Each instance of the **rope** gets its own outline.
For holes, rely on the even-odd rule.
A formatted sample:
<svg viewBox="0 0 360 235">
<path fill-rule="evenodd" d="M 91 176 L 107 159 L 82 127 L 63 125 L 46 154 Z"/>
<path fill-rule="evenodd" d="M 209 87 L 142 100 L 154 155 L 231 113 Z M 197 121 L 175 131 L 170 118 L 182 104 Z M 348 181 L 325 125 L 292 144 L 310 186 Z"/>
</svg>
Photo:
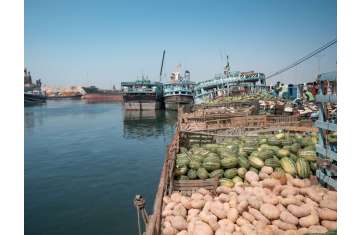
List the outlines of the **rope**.
<svg viewBox="0 0 360 235">
<path fill-rule="evenodd" d="M 145 199 L 140 195 L 136 195 L 133 202 L 134 202 L 134 206 L 136 207 L 137 211 L 138 229 L 138 231 L 139 235 L 142 235 L 142 233 L 140 221 L 140 211 L 142 216 L 144 224 L 146 225 L 148 222 L 148 216 L 145 209 Z"/>
</svg>

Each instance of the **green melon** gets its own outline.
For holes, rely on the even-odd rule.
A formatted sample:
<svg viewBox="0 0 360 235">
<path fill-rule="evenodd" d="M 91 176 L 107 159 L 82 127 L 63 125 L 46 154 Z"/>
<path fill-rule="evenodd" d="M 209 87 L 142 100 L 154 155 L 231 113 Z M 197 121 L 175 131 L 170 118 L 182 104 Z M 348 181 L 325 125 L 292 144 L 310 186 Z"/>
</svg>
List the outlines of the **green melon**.
<svg viewBox="0 0 360 235">
<path fill-rule="evenodd" d="M 189 178 L 190 179 L 196 179 L 197 177 L 197 170 L 193 169 L 189 169 L 187 173 L 187 175 Z"/>
<path fill-rule="evenodd" d="M 176 166 L 175 170 L 174 174 L 175 172 L 175 176 L 185 175 L 187 172 L 188 168 L 185 166 L 183 167 L 181 167 L 177 168 Z"/>
<path fill-rule="evenodd" d="M 264 161 L 264 165 L 267 166 L 269 166 L 273 168 L 280 167 L 280 163 L 278 159 L 273 158 L 269 158 L 270 159 L 267 159 Z"/>
<path fill-rule="evenodd" d="M 228 168 L 232 168 L 236 167 L 238 163 L 238 159 L 235 157 L 227 157 L 221 160 L 221 166 L 226 169 Z"/>
<path fill-rule="evenodd" d="M 298 154 L 298 156 L 305 159 L 305 160 L 312 161 L 316 161 L 317 158 L 316 153 L 315 151 L 311 150 L 300 150 Z"/>
<path fill-rule="evenodd" d="M 311 172 L 309 164 L 306 160 L 302 158 L 298 158 L 296 162 L 296 167 L 297 175 L 302 178 L 308 178 L 310 176 Z"/>
<path fill-rule="evenodd" d="M 201 167 L 201 163 L 200 162 L 195 160 L 191 160 L 189 164 L 189 166 L 191 169 L 195 169 L 196 170 L 200 168 Z"/>
<path fill-rule="evenodd" d="M 288 157 L 290 153 L 290 151 L 286 149 L 281 149 L 277 152 L 277 156 L 281 157 L 279 158 Z"/>
<path fill-rule="evenodd" d="M 211 171 L 215 170 L 220 169 L 221 166 L 220 161 L 205 161 L 202 163 L 202 167 L 206 169 L 207 170 Z"/>
<path fill-rule="evenodd" d="M 247 171 L 247 169 L 242 167 L 238 169 L 237 172 L 239 177 L 244 178 Z"/>
<path fill-rule="evenodd" d="M 294 176 L 295 174 L 296 176 L 296 170 L 294 162 L 289 158 L 288 157 L 284 157 L 280 160 L 280 164 L 282 168 L 285 172 L 290 174 Z"/>
<path fill-rule="evenodd" d="M 209 175 L 210 178 L 216 177 L 220 178 L 223 177 L 224 171 L 223 169 L 220 169 L 212 171 Z"/>
<path fill-rule="evenodd" d="M 223 178 L 219 179 L 219 181 L 221 186 L 224 186 L 232 188 L 234 186 L 234 182 L 230 179 L 224 178 Z"/>
<path fill-rule="evenodd" d="M 250 166 L 251 166 L 257 169 L 261 169 L 264 165 L 264 161 L 260 158 L 255 156 L 250 156 L 248 160 L 249 160 L 249 162 Z"/>
<path fill-rule="evenodd" d="M 239 165 L 244 168 L 247 169 L 249 169 L 250 165 L 248 159 L 244 157 L 239 157 L 238 160 Z"/>
<path fill-rule="evenodd" d="M 206 169 L 204 168 L 199 168 L 197 171 L 197 175 L 199 179 L 207 179 L 208 177 L 208 173 Z"/>
<path fill-rule="evenodd" d="M 237 170 L 236 168 L 233 168 L 225 170 L 224 175 L 225 178 L 231 179 L 237 175 Z"/>
</svg>

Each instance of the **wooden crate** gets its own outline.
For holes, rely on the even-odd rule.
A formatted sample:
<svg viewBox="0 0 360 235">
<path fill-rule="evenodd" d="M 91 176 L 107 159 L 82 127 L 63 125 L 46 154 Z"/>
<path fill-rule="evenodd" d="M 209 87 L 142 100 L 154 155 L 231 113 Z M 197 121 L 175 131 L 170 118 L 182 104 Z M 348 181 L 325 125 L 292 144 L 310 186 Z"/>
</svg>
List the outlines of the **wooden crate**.
<svg viewBox="0 0 360 235">
<path fill-rule="evenodd" d="M 191 193 L 196 191 L 200 188 L 205 188 L 214 194 L 215 194 L 217 186 L 219 185 L 219 181 L 218 178 L 209 178 L 211 179 L 201 180 L 174 180 L 173 187 L 173 191 L 178 191 L 182 193 L 184 195 L 191 195 Z"/>
</svg>

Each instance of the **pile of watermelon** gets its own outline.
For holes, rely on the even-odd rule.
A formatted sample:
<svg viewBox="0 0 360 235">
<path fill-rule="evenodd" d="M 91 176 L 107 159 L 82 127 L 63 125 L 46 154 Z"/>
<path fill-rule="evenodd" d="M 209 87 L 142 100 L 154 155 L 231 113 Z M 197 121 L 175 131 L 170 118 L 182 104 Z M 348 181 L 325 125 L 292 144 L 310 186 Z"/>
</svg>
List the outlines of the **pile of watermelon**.
<svg viewBox="0 0 360 235">
<path fill-rule="evenodd" d="M 250 137 L 230 138 L 221 143 L 200 145 L 193 145 L 188 149 L 182 147 L 176 157 L 175 174 L 176 179 L 182 180 L 205 179 L 215 177 L 219 177 L 221 182 L 242 182 L 247 171 L 253 171 L 259 174 L 261 169 L 265 166 L 273 168 L 274 172 L 287 173 L 300 178 L 307 178 L 314 174 L 317 167 L 316 160 L 315 144 L 317 139 L 315 135 L 307 135 L 283 133 Z"/>
</svg>

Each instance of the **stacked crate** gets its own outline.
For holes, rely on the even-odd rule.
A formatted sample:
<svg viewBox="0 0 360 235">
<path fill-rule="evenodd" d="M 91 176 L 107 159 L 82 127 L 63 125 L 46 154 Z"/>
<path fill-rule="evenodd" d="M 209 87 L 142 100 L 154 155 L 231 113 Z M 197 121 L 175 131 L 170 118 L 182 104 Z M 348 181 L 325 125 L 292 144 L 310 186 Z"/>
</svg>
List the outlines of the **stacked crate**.
<svg viewBox="0 0 360 235">
<path fill-rule="evenodd" d="M 328 139 L 329 133 L 336 132 L 337 128 L 336 119 L 336 111 L 332 113 L 330 112 L 336 105 L 337 100 L 336 95 L 336 72 L 331 72 L 318 75 L 318 81 L 319 87 L 318 94 L 316 97 L 316 101 L 319 107 L 319 118 L 315 123 L 315 127 L 319 128 L 318 137 L 318 143 L 316 147 L 316 151 L 319 157 L 318 162 L 318 169 L 316 174 L 320 182 L 325 185 L 335 189 L 336 191 L 337 185 L 337 155 L 336 144 L 330 144 Z"/>
</svg>

